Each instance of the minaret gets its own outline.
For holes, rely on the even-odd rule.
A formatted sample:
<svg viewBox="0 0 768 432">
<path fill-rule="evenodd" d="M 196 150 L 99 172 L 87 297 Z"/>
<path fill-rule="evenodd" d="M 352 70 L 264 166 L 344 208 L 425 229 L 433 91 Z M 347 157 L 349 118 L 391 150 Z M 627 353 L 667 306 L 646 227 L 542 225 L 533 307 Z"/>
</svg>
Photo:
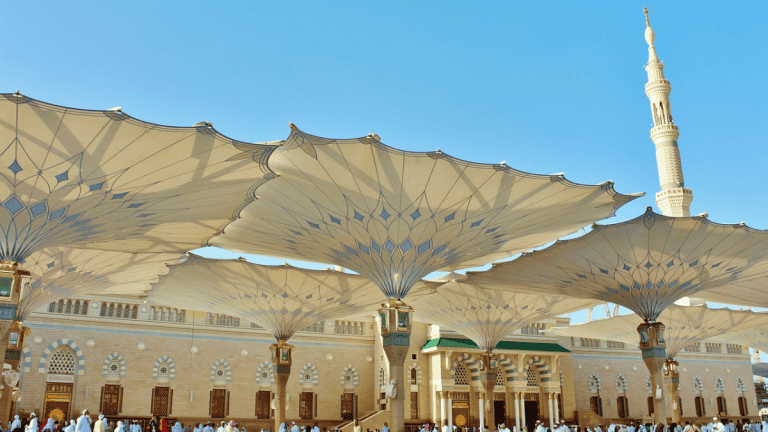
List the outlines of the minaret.
<svg viewBox="0 0 768 432">
<path fill-rule="evenodd" d="M 654 125 L 650 132 L 651 138 L 656 147 L 656 154 L 661 190 L 656 195 L 656 204 L 664 215 L 671 216 L 690 216 L 689 206 L 693 198 L 691 189 L 685 188 L 681 162 L 677 140 L 679 136 L 679 131 L 672 118 L 669 96 L 671 89 L 670 82 L 664 78 L 663 70 L 664 64 L 658 59 L 654 45 L 655 36 L 649 22 L 648 9 L 644 9 L 646 21 L 645 39 L 649 46 L 649 59 L 646 68 L 648 75 L 648 82 L 645 87 L 646 94 L 650 100 Z"/>
</svg>

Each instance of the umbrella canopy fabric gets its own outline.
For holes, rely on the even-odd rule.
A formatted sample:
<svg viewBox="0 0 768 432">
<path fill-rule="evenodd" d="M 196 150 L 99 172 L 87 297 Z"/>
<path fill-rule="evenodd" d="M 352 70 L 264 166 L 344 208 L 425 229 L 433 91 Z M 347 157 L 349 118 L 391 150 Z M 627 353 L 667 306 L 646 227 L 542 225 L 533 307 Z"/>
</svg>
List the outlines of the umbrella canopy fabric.
<svg viewBox="0 0 768 432">
<path fill-rule="evenodd" d="M 280 266 L 267 266 L 250 263 L 243 260 L 221 260 L 209 259 L 190 254 L 189 259 L 182 263 L 170 267 L 170 272 L 155 284 L 148 298 L 151 303 L 217 313 L 225 313 L 260 325 L 268 330 L 278 340 L 287 340 L 299 329 L 330 318 L 340 318 L 378 307 L 382 301 L 381 293 L 374 283 L 363 276 L 330 270 L 307 270 L 286 265 Z M 421 282 L 414 288 L 413 297 L 431 294 L 439 283 Z"/>
<path fill-rule="evenodd" d="M 751 305 L 757 307 L 768 307 L 768 276 L 737 282 L 724 286 L 699 292 L 695 297 L 707 301 L 733 305 Z"/>
<path fill-rule="evenodd" d="M 223 235 L 212 239 L 210 243 L 230 250 L 340 265 L 358 272 L 374 281 L 388 298 L 404 298 L 415 283 L 435 270 L 474 267 L 536 247 L 573 232 L 591 223 L 614 215 L 617 208 L 637 197 L 615 193 L 611 183 L 591 186 L 572 183 L 560 175 L 535 175 L 514 170 L 504 165 L 485 165 L 458 160 L 440 152 L 416 153 L 397 150 L 382 144 L 375 135 L 354 139 L 336 140 L 309 135 L 292 126 L 291 134 L 270 158 L 270 167 L 281 176 L 261 186 L 257 192 L 259 199 L 243 211 L 242 218 L 227 227 Z"/>
<path fill-rule="evenodd" d="M 239 142 L 222 135 L 205 122 L 192 127 L 168 127 L 145 122 L 132 118 L 119 109 L 96 111 L 68 108 L 41 102 L 19 94 L 0 94 L 0 259 L 21 262 L 35 252 L 51 247 L 65 247 L 133 252 L 184 252 L 204 245 L 209 238 L 220 233 L 252 199 L 255 188 L 274 176 L 265 164 L 275 145 Z"/>
<path fill-rule="evenodd" d="M 66 248 L 49 248 L 26 257 L 26 267 L 31 273 L 29 282 L 24 285 L 19 305 L 16 314 L 16 319 L 23 321 L 31 312 L 48 303 L 63 298 L 76 298 L 87 294 L 118 295 L 125 297 L 140 297 L 146 294 L 161 275 L 168 272 L 168 265 L 178 262 L 184 255 L 172 253 L 157 253 L 135 254 L 121 252 Z"/>
<path fill-rule="evenodd" d="M 485 352 L 491 352 L 499 342 L 516 330 L 540 320 L 597 305 L 602 302 L 589 299 L 582 299 L 560 296 L 546 296 L 535 294 L 526 294 L 481 288 L 454 279 L 437 288 L 437 294 L 424 297 L 410 304 L 415 312 L 415 319 L 435 324 L 456 331 L 471 339 Z"/>
<path fill-rule="evenodd" d="M 711 222 L 705 216 L 687 217 L 668 217 L 654 213 L 649 206 L 646 213 L 632 220 L 610 225 L 594 225 L 592 231 L 579 238 L 558 242 L 542 250 L 524 254 L 516 260 L 494 265 L 489 271 L 468 274 L 467 282 L 483 287 L 522 292 L 565 295 L 582 298 L 598 299 L 627 307 L 646 320 L 655 321 L 665 308 L 684 296 L 693 296 L 702 291 L 768 275 L 768 231 L 755 230 L 743 225 L 724 225 Z"/>
<path fill-rule="evenodd" d="M 768 313 L 756 312 L 742 310 L 720 309 L 715 309 L 704 306 L 685 306 L 671 305 L 665 309 L 658 318 L 666 327 L 665 332 L 666 350 L 667 358 L 674 359 L 677 354 L 687 347 L 695 343 L 711 339 L 720 341 L 732 331 L 751 330 L 756 326 L 768 326 Z M 631 345 L 636 345 L 638 340 L 637 327 L 644 321 L 635 314 L 628 314 L 584 323 L 562 328 L 557 328 L 547 331 L 552 335 L 572 337 L 584 337 L 624 342 Z"/>
</svg>

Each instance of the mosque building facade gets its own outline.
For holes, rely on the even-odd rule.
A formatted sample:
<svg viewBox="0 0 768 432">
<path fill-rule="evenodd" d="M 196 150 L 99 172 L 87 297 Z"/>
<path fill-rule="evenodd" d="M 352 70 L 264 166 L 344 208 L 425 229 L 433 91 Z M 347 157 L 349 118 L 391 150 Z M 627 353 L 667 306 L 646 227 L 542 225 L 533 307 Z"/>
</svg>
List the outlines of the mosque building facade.
<svg viewBox="0 0 768 432">
<path fill-rule="evenodd" d="M 23 398 L 13 409 L 23 415 L 34 412 L 41 418 L 55 411 L 71 419 L 84 409 L 114 418 L 148 419 L 153 415 L 164 415 L 188 425 L 210 419 L 235 419 L 247 427 L 269 428 L 275 387 L 274 369 L 269 348 L 272 339 L 266 330 L 231 316 L 151 306 L 128 301 L 92 299 L 62 299 L 33 314 L 25 324 L 30 330 L 21 360 L 21 390 Z M 497 422 L 533 425 L 537 419 L 547 423 L 562 419 L 571 424 L 592 424 L 647 419 L 653 406 L 649 378 L 637 346 L 605 340 L 547 336 L 542 330 L 569 325 L 569 317 L 546 319 L 516 332 L 498 345 L 499 371 L 493 398 Z M 361 417 L 369 429 L 378 429 L 377 414 L 389 410 L 387 365 L 375 316 L 360 316 L 356 318 L 320 322 L 299 331 L 291 342 L 298 347 L 288 387 L 287 420 L 309 425 L 317 421 L 330 428 Z M 426 422 L 447 423 L 449 416 L 455 426 L 479 426 L 478 402 L 482 396 L 480 350 L 460 334 L 430 324 L 415 322 L 403 379 L 406 384 L 406 424 L 410 429 Z M 680 363 L 680 400 L 684 419 L 706 420 L 714 416 L 757 419 L 758 409 L 748 347 L 711 341 L 695 344 L 677 356 Z"/>
</svg>

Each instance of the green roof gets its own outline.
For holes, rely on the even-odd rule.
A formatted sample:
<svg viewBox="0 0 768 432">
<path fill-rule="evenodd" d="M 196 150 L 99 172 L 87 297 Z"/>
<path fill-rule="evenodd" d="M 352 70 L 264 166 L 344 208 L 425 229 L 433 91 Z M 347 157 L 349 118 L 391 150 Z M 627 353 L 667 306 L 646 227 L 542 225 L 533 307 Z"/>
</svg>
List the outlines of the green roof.
<svg viewBox="0 0 768 432">
<path fill-rule="evenodd" d="M 554 352 L 562 352 L 567 353 L 571 351 L 556 343 L 542 343 L 530 342 L 508 341 L 501 341 L 496 345 L 495 350 L 506 350 L 529 351 Z M 477 344 L 468 339 L 440 338 L 428 340 L 422 347 L 422 350 L 435 347 L 475 348 L 477 348 Z"/>
</svg>

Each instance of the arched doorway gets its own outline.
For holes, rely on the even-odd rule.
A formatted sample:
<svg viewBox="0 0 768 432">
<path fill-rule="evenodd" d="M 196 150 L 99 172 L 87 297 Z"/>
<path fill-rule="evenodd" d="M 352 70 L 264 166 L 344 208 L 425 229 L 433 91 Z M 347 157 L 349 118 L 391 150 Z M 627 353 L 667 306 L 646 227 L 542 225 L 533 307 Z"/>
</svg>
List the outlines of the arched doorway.
<svg viewBox="0 0 768 432">
<path fill-rule="evenodd" d="M 47 369 L 46 386 L 42 419 L 50 417 L 58 420 L 71 418 L 72 400 L 78 367 L 78 357 L 74 350 L 70 347 L 66 345 L 60 345 L 51 353 Z"/>
</svg>

